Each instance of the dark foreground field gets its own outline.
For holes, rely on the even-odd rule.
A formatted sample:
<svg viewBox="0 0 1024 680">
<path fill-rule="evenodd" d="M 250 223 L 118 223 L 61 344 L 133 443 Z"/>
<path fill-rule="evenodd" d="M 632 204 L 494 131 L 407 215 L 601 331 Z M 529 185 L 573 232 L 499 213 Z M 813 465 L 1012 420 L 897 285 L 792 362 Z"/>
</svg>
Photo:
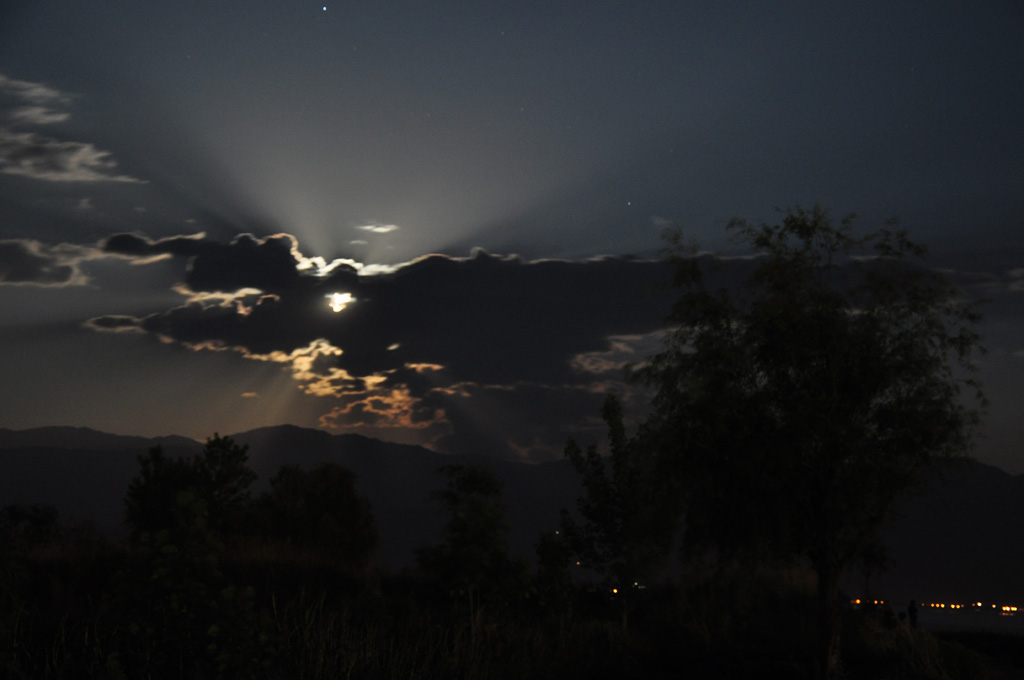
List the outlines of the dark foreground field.
<svg viewBox="0 0 1024 680">
<path fill-rule="evenodd" d="M 0 677 L 40 680 L 62 678 L 560 678 L 812 678 L 813 594 L 803 573 L 792 571 L 753 575 L 723 572 L 692 580 L 687 586 L 633 591 L 628 602 L 602 589 L 582 587 L 559 591 L 530 574 L 518 591 L 478 598 L 473 593 L 439 592 L 415 574 L 354 573 L 298 556 L 238 551 L 224 561 L 182 561 L 176 554 L 149 554 L 96 540 L 28 554 L 5 554 L 0 589 Z M 1017 637 L 978 633 L 929 634 L 878 612 L 847 610 L 842 641 L 844 676 L 851 678 L 997 678 L 1024 676 L 1024 654 Z"/>
</svg>

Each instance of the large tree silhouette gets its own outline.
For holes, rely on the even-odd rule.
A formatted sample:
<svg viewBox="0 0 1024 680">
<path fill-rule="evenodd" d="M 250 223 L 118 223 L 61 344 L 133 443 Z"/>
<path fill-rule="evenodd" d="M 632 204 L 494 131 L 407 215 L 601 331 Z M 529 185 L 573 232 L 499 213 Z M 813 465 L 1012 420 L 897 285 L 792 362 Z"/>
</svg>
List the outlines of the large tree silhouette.
<svg viewBox="0 0 1024 680">
<path fill-rule="evenodd" d="M 822 208 L 790 210 L 776 226 L 735 221 L 729 226 L 740 242 L 757 253 L 752 272 L 742 289 L 709 289 L 695 256 L 683 246 L 679 233 L 672 236 L 683 293 L 674 306 L 669 324 L 674 328 L 664 350 L 638 373 L 657 389 L 647 433 L 678 474 L 688 492 L 687 539 L 691 545 L 731 552 L 800 556 L 808 561 L 818 576 L 819 673 L 831 676 L 838 661 L 838 581 L 840 574 L 878 544 L 879 531 L 900 495 L 919 484 L 945 460 L 965 454 L 980 408 L 981 393 L 969 378 L 971 355 L 978 349 L 977 316 L 947 280 L 921 263 L 924 248 L 910 241 L 904 232 L 882 230 L 859 239 L 852 234 L 852 217 L 835 226 Z"/>
</svg>

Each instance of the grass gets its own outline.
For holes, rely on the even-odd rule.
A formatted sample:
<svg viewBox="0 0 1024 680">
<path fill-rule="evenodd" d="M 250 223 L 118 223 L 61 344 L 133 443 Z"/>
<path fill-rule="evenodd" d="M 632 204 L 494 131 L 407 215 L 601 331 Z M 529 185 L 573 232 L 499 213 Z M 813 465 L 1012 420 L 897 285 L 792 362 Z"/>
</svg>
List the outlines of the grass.
<svg viewBox="0 0 1024 680">
<path fill-rule="evenodd" d="M 136 573 L 127 592 L 125 584 L 138 557 L 113 546 L 110 550 L 58 553 L 7 560 L 0 592 L 0 678 L 43 680 L 74 678 L 122 679 L 286 678 L 300 680 L 348 678 L 476 678 L 481 680 L 618 677 L 810 678 L 813 666 L 808 652 L 813 635 L 813 580 L 797 569 L 727 570 L 690 577 L 684 587 L 664 587 L 636 593 L 627 629 L 623 626 L 618 603 L 601 589 L 576 591 L 572 607 L 548 608 L 530 598 L 529 588 L 518 601 L 489 602 L 471 609 L 461 600 L 427 592 L 417 577 L 354 573 L 322 563 L 250 555 L 209 570 L 191 572 L 187 589 L 160 570 L 162 580 L 147 581 L 149 570 Z M 996 635 L 956 634 L 932 635 L 867 611 L 847 610 L 843 620 L 842 654 L 846 678 L 964 680 L 994 677 L 999 668 L 1024 666 L 1019 640 Z M 174 639 L 138 633 L 144 628 L 176 631 Z M 171 602 L 159 615 L 155 602 Z"/>
</svg>

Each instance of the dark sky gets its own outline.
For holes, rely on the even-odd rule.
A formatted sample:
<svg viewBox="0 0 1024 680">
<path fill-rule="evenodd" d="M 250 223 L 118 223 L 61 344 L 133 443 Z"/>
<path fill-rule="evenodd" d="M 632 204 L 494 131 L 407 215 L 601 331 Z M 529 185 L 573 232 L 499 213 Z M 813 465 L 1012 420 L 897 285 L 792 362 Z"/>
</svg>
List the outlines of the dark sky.
<svg viewBox="0 0 1024 680">
<path fill-rule="evenodd" d="M 971 296 L 988 298 L 981 375 L 992 403 L 978 457 L 1017 473 L 1024 472 L 1024 8 L 1021 2 L 640 2 L 306 3 L 277 0 L 139 3 L 6 2 L 0 33 L 0 427 L 84 425 L 122 434 L 207 436 L 285 422 L 431 445 L 435 449 L 534 459 L 557 456 L 567 435 L 599 435 L 598 408 L 606 390 L 622 390 L 620 365 L 655 352 L 668 298 L 653 294 L 667 270 L 655 261 L 664 227 L 678 226 L 705 248 L 730 252 L 723 225 L 732 217 L 772 220 L 774 207 L 822 203 L 837 217 L 856 211 L 865 231 L 895 216 Z"/>
</svg>

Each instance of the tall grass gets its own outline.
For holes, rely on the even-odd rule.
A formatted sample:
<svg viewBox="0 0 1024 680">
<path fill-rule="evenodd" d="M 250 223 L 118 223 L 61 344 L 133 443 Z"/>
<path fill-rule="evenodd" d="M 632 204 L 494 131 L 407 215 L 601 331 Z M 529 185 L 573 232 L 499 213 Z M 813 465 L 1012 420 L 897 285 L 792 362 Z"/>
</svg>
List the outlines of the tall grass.
<svg viewBox="0 0 1024 680">
<path fill-rule="evenodd" d="M 618 606 L 603 589 L 578 590 L 570 607 L 552 609 L 530 599 L 470 607 L 456 597 L 430 592 L 414 577 L 356 574 L 323 563 L 253 555 L 224 564 L 223 577 L 239 592 L 249 585 L 253 593 L 238 631 L 212 631 L 214 626 L 200 625 L 191 665 L 152 667 L 145 659 L 180 658 L 181 649 L 152 649 L 147 657 L 129 630 L 146 612 L 147 597 L 157 602 L 162 593 L 132 590 L 141 600 L 128 610 L 119 595 L 119 578 L 135 558 L 126 551 L 54 555 L 27 558 L 4 573 L 12 577 L 0 585 L 0 678 L 43 680 L 76 679 L 286 678 L 290 680 L 471 678 L 483 680 L 618 677 L 810 678 L 809 641 L 813 639 L 813 580 L 799 569 L 729 568 L 689 575 L 682 586 L 655 588 L 636 594 L 628 630 L 621 625 Z M 868 611 L 848 611 L 844 617 L 843 666 L 848 678 L 903 678 L 922 680 L 985 678 L 992 667 L 985 657 L 963 645 L 941 639 Z M 236 614 L 222 610 L 239 602 L 216 591 L 197 591 L 217 600 L 197 608 L 222 621 L 240 621 Z"/>
</svg>

